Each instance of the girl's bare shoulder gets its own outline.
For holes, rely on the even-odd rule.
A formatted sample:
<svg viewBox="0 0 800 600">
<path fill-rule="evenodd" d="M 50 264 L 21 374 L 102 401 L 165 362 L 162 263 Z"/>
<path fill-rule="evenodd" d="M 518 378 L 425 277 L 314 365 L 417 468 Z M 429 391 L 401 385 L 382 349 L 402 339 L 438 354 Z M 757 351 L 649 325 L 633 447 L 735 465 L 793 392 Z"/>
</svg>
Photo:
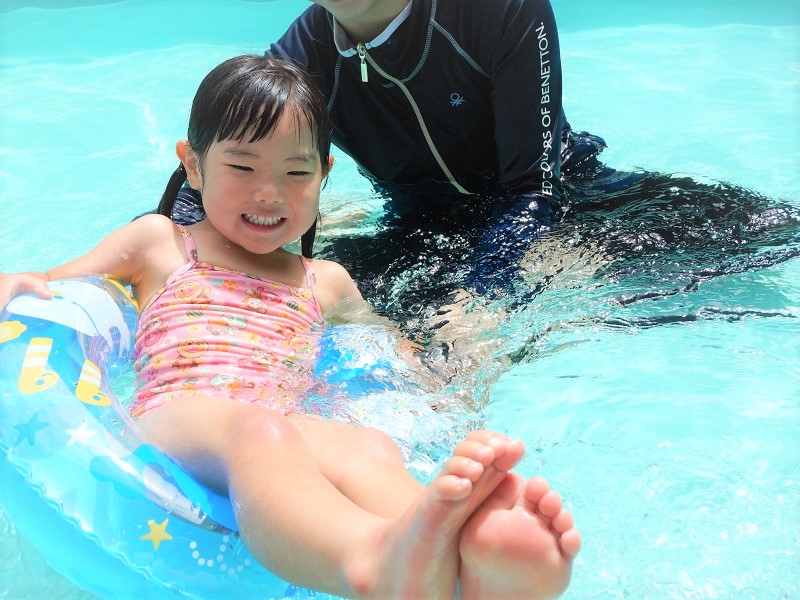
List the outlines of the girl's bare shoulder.
<svg viewBox="0 0 800 600">
<path fill-rule="evenodd" d="M 323 259 L 311 259 L 310 264 L 316 279 L 316 295 L 324 311 L 328 308 L 345 299 L 352 299 L 361 300 L 362 296 L 355 283 L 346 268 L 337 262 Z"/>
<path fill-rule="evenodd" d="M 335 261 L 324 259 L 308 259 L 312 269 L 318 277 L 332 277 L 330 278 L 344 277 L 351 279 L 349 273 L 345 267 L 339 263 Z"/>
</svg>

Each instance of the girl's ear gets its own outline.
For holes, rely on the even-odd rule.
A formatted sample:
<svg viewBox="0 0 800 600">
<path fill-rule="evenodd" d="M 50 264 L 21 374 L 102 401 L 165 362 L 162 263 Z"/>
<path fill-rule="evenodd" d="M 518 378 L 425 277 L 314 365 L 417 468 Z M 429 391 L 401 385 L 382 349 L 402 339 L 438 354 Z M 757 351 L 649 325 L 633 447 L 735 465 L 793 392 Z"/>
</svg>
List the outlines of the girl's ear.
<svg viewBox="0 0 800 600">
<path fill-rule="evenodd" d="M 323 170 L 322 175 L 323 177 L 327 176 L 330 172 L 335 162 L 334 156 L 330 153 L 328 159 L 328 163 L 327 165 L 323 165 Z"/>
<path fill-rule="evenodd" d="M 179 140 L 176 144 L 176 153 L 187 174 L 187 179 L 190 185 L 194 189 L 202 189 L 202 176 L 199 165 L 199 160 L 192 148 L 190 144 L 187 140 Z"/>
</svg>

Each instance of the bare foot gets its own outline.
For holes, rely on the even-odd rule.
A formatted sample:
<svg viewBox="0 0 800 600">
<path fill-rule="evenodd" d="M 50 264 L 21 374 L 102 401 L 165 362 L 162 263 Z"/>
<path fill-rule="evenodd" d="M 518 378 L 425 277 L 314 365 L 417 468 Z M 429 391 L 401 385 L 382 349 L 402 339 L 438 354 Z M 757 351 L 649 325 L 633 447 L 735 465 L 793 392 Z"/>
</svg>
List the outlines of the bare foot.
<svg viewBox="0 0 800 600">
<path fill-rule="evenodd" d="M 530 600 L 558 597 L 567 587 L 570 577 L 572 560 L 579 550 L 581 543 L 580 535 L 573 527 L 572 515 L 563 509 L 559 495 L 549 489 L 547 482 L 540 478 L 533 478 L 526 484 L 520 476 L 509 473 L 463 528 L 460 544 L 462 562 L 460 574 L 461 600 L 489 599 L 494 600 Z"/>
<path fill-rule="evenodd" d="M 371 551 L 354 558 L 349 565 L 347 576 L 358 597 L 417 599 L 454 598 L 460 563 L 459 540 L 461 528 L 505 478 L 508 472 L 524 455 L 524 447 L 522 443 L 491 432 L 472 432 L 455 450 L 453 455 L 442 470 L 409 510 L 397 520 L 389 520 L 366 548 Z"/>
</svg>

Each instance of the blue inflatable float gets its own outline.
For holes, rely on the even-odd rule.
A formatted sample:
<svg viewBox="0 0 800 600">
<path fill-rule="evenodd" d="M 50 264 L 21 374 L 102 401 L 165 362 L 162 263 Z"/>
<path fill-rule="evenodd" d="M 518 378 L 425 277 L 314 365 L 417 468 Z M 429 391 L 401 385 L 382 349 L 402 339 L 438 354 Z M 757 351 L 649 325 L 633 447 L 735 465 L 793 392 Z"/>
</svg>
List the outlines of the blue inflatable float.
<svg viewBox="0 0 800 600">
<path fill-rule="evenodd" d="M 297 589 L 256 563 L 240 540 L 229 501 L 196 482 L 156 448 L 139 440 L 134 423 L 117 397 L 128 397 L 133 389 L 131 355 L 138 311 L 128 291 L 116 281 L 101 279 L 51 281 L 52 301 L 26 295 L 14 298 L 0 315 L 0 505 L 20 532 L 43 554 L 50 564 L 81 587 L 103 598 L 285 598 L 322 597 L 318 593 Z M 336 370 L 344 355 L 328 340 L 329 361 L 321 366 L 349 397 L 354 394 L 354 382 L 380 387 L 379 396 L 394 393 L 384 375 L 399 367 L 376 357 Z M 398 408 L 384 397 L 380 405 L 401 411 L 414 428 L 423 422 L 428 431 L 409 430 L 408 436 L 442 442 L 440 434 L 450 429 L 430 410 L 421 421 L 417 409 Z M 365 406 L 361 411 L 378 417 Z"/>
</svg>

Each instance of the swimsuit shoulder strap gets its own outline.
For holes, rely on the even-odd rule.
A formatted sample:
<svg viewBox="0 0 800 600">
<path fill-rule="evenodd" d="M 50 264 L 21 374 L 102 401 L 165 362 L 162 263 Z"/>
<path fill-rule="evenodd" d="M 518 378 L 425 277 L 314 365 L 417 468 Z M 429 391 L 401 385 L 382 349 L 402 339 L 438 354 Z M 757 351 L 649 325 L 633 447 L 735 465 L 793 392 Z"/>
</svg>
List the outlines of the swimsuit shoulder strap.
<svg viewBox="0 0 800 600">
<path fill-rule="evenodd" d="M 187 253 L 187 256 L 192 263 L 197 261 L 197 253 L 196 244 L 191 234 L 188 229 L 184 226 L 180 224 L 176 224 L 181 233 Z"/>
<path fill-rule="evenodd" d="M 313 270 L 311 260 L 301 255 L 299 255 L 304 271 L 306 275 L 307 285 L 310 290 L 314 293 L 316 282 L 316 277 Z"/>
</svg>

